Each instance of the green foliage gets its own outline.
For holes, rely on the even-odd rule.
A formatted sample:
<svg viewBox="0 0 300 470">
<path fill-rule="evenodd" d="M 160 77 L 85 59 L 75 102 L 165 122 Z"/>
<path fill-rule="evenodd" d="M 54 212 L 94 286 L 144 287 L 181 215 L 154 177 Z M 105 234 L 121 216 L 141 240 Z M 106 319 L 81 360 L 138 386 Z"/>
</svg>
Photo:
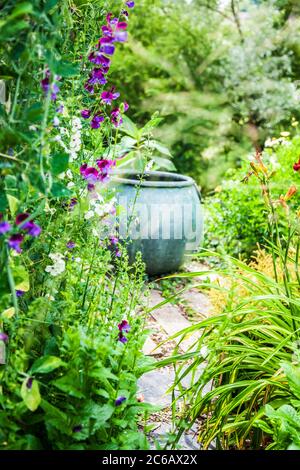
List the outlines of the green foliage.
<svg viewBox="0 0 300 470">
<path fill-rule="evenodd" d="M 282 366 L 286 375 L 291 391 L 296 398 L 291 401 L 292 405 L 282 405 L 279 409 L 274 409 L 271 405 L 266 405 L 266 414 L 270 419 L 271 424 L 268 431 L 273 436 L 273 442 L 269 447 L 270 449 L 291 450 L 300 450 L 300 415 L 299 411 L 300 401 L 300 387 L 299 374 L 300 370 L 299 365 L 296 366 L 289 363 L 283 363 Z"/>
<path fill-rule="evenodd" d="M 79 168 L 84 162 L 94 166 L 97 158 L 102 158 L 105 151 L 118 143 L 118 134 L 107 117 L 101 129 L 95 130 L 78 116 L 80 109 L 91 107 L 91 96 L 84 88 L 91 65 L 86 57 L 99 38 L 108 8 L 112 6 L 116 14 L 125 2 L 44 0 L 28 2 L 8 0 L 0 12 L 0 78 L 5 81 L 4 103 L 0 103 L 0 220 L 10 224 L 9 230 L 0 233 L 0 449 L 136 449 L 149 447 L 145 436 L 138 431 L 138 420 L 152 408 L 137 400 L 137 381 L 147 362 L 141 351 L 145 336 L 145 320 L 139 300 L 144 296 L 144 265 L 138 257 L 134 266 L 129 266 L 125 249 L 110 240 L 116 229 L 111 220 L 114 207 L 114 192 L 102 182 L 91 195 Z M 55 101 L 43 85 L 44 78 L 49 78 L 49 87 L 57 82 L 60 88 Z M 12 235 L 22 235 L 22 247 L 17 251 L 9 246 Z M 128 321 L 131 330 L 122 336 L 119 325 L 124 320 Z M 38 224 L 36 233 L 30 234 L 24 223 Z M 25 219 L 19 223 L 16 216 L 25 214 Z M 122 404 L 115 400 L 124 396 Z M 154 145 L 159 146 L 158 141 L 150 140 Z M 163 154 L 165 149 L 161 147 L 157 150 Z"/>
<path fill-rule="evenodd" d="M 249 161 L 245 161 L 240 169 L 228 171 L 226 180 L 216 190 L 214 195 L 205 199 L 205 209 L 206 217 L 204 242 L 206 247 L 223 253 L 250 258 L 258 244 L 262 246 L 268 244 L 267 235 L 268 221 L 266 208 L 261 197 L 261 189 L 253 175 L 245 180 L 248 170 Z M 293 170 L 293 164 L 298 161 L 300 153 L 300 139 L 298 135 L 291 139 L 282 137 L 272 142 L 277 142 L 273 147 L 264 149 L 263 158 L 265 164 L 270 165 L 274 173 L 271 184 L 274 200 L 278 200 L 281 195 L 286 193 L 290 186 L 299 184 L 299 174 Z M 278 224 L 279 231 L 283 235 L 287 235 L 287 223 L 285 217 L 278 217 Z M 298 191 L 291 202 L 292 209 L 297 209 L 300 204 L 300 195 Z"/>
<path fill-rule="evenodd" d="M 118 168 L 134 169 L 142 172 L 147 167 L 147 161 L 151 161 L 153 170 L 164 169 L 171 171 L 175 170 L 175 167 L 171 160 L 172 156 L 169 149 L 153 138 L 152 134 L 154 129 L 158 126 L 162 119 L 155 115 L 146 123 L 145 126 L 139 129 L 128 117 L 124 116 L 122 125 L 120 128 L 121 132 L 125 134 L 121 139 L 119 143 L 111 147 L 105 154 L 107 158 L 112 158 L 115 156 L 120 158 L 117 164 Z"/>
<path fill-rule="evenodd" d="M 172 357 L 162 361 L 159 365 L 174 364 L 176 377 L 173 389 L 179 384 L 183 393 L 174 400 L 185 399 L 185 410 L 180 417 L 174 415 L 174 423 L 178 430 L 175 441 L 170 444 L 174 447 L 184 431 L 191 428 L 199 418 L 205 419 L 198 432 L 200 448 L 207 449 L 214 441 L 218 449 L 257 449 L 266 448 L 295 449 L 299 447 L 299 351 L 300 310 L 299 293 L 299 264 L 300 244 L 298 211 L 293 211 L 295 187 L 278 199 L 277 177 L 258 153 L 250 167 L 259 185 L 268 223 L 266 235 L 273 265 L 267 274 L 237 259 L 224 255 L 219 255 L 226 268 L 218 271 L 222 278 L 217 284 L 203 282 L 202 288 L 214 288 L 224 300 L 221 312 L 174 335 L 181 340 L 197 331 L 198 338 L 185 354 L 180 354 L 177 347 Z M 299 138 L 290 146 L 282 147 L 276 154 L 293 155 L 292 147 L 299 145 Z M 206 272 L 182 274 L 178 276 L 190 279 L 194 277 L 207 276 Z M 188 390 L 181 387 L 187 375 L 192 376 L 192 383 Z M 280 232 L 280 223 L 285 218 L 286 233 Z M 214 252 L 203 252 L 202 257 L 217 256 Z M 287 365 L 293 357 L 297 366 Z M 278 182 L 284 183 L 283 176 Z M 269 418 L 273 424 L 273 429 L 269 423 Z"/>
<path fill-rule="evenodd" d="M 159 110 L 165 121 L 157 130 L 157 136 L 171 149 L 178 172 L 189 173 L 206 192 L 219 184 L 225 172 L 234 165 L 255 146 L 262 146 L 266 138 L 274 132 L 278 133 L 289 122 L 292 115 L 298 116 L 298 86 L 296 81 L 298 77 L 299 47 L 298 32 L 299 12 L 296 8 L 271 1 L 261 2 L 235 2 L 237 16 L 242 32 L 242 40 L 229 1 L 227 7 L 218 6 L 217 2 L 191 1 L 185 8 L 181 1 L 142 0 L 137 4 L 132 26 L 132 38 L 127 46 L 125 58 L 118 52 L 114 64 L 118 88 L 126 90 L 129 97 L 131 116 L 143 124 L 155 110 Z M 126 73 L 126 82 L 122 81 Z"/>
</svg>

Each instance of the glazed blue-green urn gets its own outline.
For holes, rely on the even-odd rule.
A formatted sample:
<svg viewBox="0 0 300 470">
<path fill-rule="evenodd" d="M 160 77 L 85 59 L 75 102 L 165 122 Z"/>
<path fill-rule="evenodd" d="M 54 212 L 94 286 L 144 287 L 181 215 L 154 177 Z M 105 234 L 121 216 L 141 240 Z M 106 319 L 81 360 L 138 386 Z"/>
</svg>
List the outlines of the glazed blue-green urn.
<svg viewBox="0 0 300 470">
<path fill-rule="evenodd" d="M 147 172 L 142 175 L 135 171 L 128 170 L 120 172 L 120 170 L 113 174 L 111 180 L 116 192 L 117 202 L 120 208 L 117 221 L 120 241 L 125 240 L 130 262 L 134 262 L 137 252 L 141 252 L 143 260 L 146 266 L 147 275 L 154 276 L 177 271 L 183 264 L 186 253 L 191 253 L 198 249 L 203 233 L 203 218 L 200 198 L 200 194 L 193 179 L 180 174 L 154 171 Z"/>
</svg>

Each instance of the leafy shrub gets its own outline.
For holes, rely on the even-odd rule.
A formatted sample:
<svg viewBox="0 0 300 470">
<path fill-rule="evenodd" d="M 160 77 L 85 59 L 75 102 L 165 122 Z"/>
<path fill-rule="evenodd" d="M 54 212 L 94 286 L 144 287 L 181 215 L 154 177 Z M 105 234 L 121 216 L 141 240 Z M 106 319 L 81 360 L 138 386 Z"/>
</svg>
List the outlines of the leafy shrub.
<svg viewBox="0 0 300 470">
<path fill-rule="evenodd" d="M 249 163 L 245 161 L 241 169 L 228 171 L 226 180 L 216 190 L 214 195 L 205 199 L 205 211 L 206 217 L 204 242 L 206 247 L 223 253 L 250 258 L 258 244 L 264 246 L 267 242 L 266 235 L 268 224 L 267 210 L 261 197 L 261 188 L 253 177 L 244 179 L 248 172 L 247 167 Z M 293 182 L 296 186 L 299 181 L 299 174 L 293 170 L 294 163 L 298 161 L 300 150 L 300 140 L 299 135 L 290 140 L 283 138 L 270 142 L 274 147 L 266 148 L 263 154 L 263 159 L 265 163 L 270 165 L 274 173 L 271 184 L 274 199 L 279 198 Z M 279 216 L 278 221 L 278 229 L 284 236 L 287 232 L 286 218 Z M 300 195 L 298 191 L 291 202 L 291 208 L 296 209 L 300 203 Z"/>
<path fill-rule="evenodd" d="M 300 450 L 300 425 L 299 402 L 300 398 L 299 387 L 299 365 L 294 365 L 290 363 L 283 363 L 282 367 L 286 375 L 290 389 L 294 397 L 291 401 L 292 405 L 286 404 L 276 409 L 269 405 L 266 405 L 266 414 L 270 420 L 270 427 L 265 423 L 261 423 L 262 429 L 272 435 L 273 443 L 268 447 L 269 449 L 290 450 Z"/>
</svg>

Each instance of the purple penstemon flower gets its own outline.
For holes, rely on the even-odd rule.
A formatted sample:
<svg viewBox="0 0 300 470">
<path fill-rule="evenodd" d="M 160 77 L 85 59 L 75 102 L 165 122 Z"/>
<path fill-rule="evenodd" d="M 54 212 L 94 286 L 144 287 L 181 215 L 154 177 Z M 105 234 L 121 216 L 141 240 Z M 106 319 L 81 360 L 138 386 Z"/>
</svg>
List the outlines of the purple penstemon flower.
<svg viewBox="0 0 300 470">
<path fill-rule="evenodd" d="M 129 332 L 131 328 L 127 320 L 122 320 L 122 321 L 119 325 L 118 323 L 118 328 L 120 332 L 124 333 L 128 333 Z"/>
<path fill-rule="evenodd" d="M 29 236 L 35 237 L 39 236 L 41 232 L 41 228 L 31 220 L 27 221 L 25 220 L 29 218 L 29 214 L 27 213 L 21 213 L 17 215 L 16 219 L 16 223 L 18 226 L 19 224 L 21 229 L 27 232 Z"/>
<path fill-rule="evenodd" d="M 114 54 L 115 50 L 115 46 L 112 44 L 104 44 L 100 46 L 100 52 L 104 52 L 102 53 L 111 56 Z"/>
<path fill-rule="evenodd" d="M 108 58 L 100 52 L 92 52 L 88 57 L 89 61 L 96 64 L 97 65 L 101 65 L 107 67 L 107 72 L 108 70 L 111 62 L 109 58 Z M 100 45 L 106 44 L 108 43 L 103 41 L 112 41 L 112 38 L 103 38 L 99 40 Z"/>
<path fill-rule="evenodd" d="M 119 406 L 122 405 L 123 402 L 126 401 L 126 397 L 122 396 L 118 397 L 115 401 L 115 406 Z"/>
<path fill-rule="evenodd" d="M 87 180 L 88 180 L 89 183 L 95 183 L 99 178 L 99 173 L 97 169 L 93 167 L 88 167 L 86 163 L 80 167 L 80 172 L 83 178 Z"/>
<path fill-rule="evenodd" d="M 125 3 L 127 7 L 131 9 L 132 8 L 134 8 L 135 4 L 135 2 L 133 1 L 128 1 Z"/>
<path fill-rule="evenodd" d="M 51 92 L 51 100 L 55 101 L 60 90 L 58 85 L 56 82 L 62 77 L 56 76 L 54 77 L 54 81 L 55 82 L 51 83 L 51 74 L 49 69 L 47 69 L 44 77 L 40 82 L 42 89 L 46 95 L 50 92 Z"/>
<path fill-rule="evenodd" d="M 119 127 L 123 122 L 122 116 L 119 108 L 115 108 L 111 113 L 111 120 L 112 124 L 116 127 Z"/>
<path fill-rule="evenodd" d="M 22 297 L 25 293 L 25 291 L 21 290 L 16 290 L 16 296 L 18 297 Z"/>
<path fill-rule="evenodd" d="M 120 94 L 119 92 L 115 92 L 115 88 L 113 87 L 108 91 L 103 91 L 101 94 L 101 98 L 103 103 L 106 104 L 111 105 L 113 100 L 117 100 L 115 99 L 119 98 Z"/>
<path fill-rule="evenodd" d="M 100 170 L 103 174 L 107 174 L 112 167 L 116 165 L 116 161 L 114 160 L 103 159 L 99 160 L 96 160 L 97 165 Z"/>
<path fill-rule="evenodd" d="M 92 112 L 88 109 L 85 109 L 81 111 L 81 115 L 84 119 L 88 119 L 90 117 L 91 113 Z"/>
<path fill-rule="evenodd" d="M 127 41 L 128 37 L 128 33 L 125 31 L 116 31 L 114 36 L 115 42 L 118 42 L 123 43 Z"/>
<path fill-rule="evenodd" d="M 75 248 L 76 244 L 76 243 L 70 240 L 66 245 L 68 249 L 72 249 Z"/>
<path fill-rule="evenodd" d="M 24 239 L 24 236 L 21 234 L 14 234 L 16 235 L 12 235 L 8 240 L 8 246 L 12 249 L 16 251 L 17 253 L 21 253 L 22 251 L 21 246 L 20 246 Z"/>
<path fill-rule="evenodd" d="M 126 336 L 125 336 L 121 333 L 119 333 L 118 338 L 119 342 L 120 342 L 124 344 L 128 342 L 128 340 Z"/>
<path fill-rule="evenodd" d="M 8 232 L 12 229 L 11 225 L 7 221 L 4 221 L 0 222 L 0 234 L 4 234 Z"/>
<path fill-rule="evenodd" d="M 32 388 L 33 378 L 31 377 L 30 376 L 27 380 L 26 384 L 26 388 L 29 390 Z"/>
<path fill-rule="evenodd" d="M 95 187 L 95 184 L 91 183 L 88 183 L 87 188 L 89 192 L 90 192 L 94 191 Z"/>
<path fill-rule="evenodd" d="M 59 108 L 56 108 L 56 112 L 60 114 L 62 114 L 64 110 L 64 106 L 65 105 L 61 104 L 57 107 Z"/>
<path fill-rule="evenodd" d="M 89 84 L 92 85 L 99 84 L 103 85 L 106 84 L 107 81 L 105 77 L 101 68 L 94 68 L 92 72 L 89 80 L 88 81 Z"/>
<path fill-rule="evenodd" d="M 9 339 L 8 335 L 3 332 L 0 332 L 0 341 L 4 341 L 2 342 L 7 343 Z"/>
<path fill-rule="evenodd" d="M 101 124 L 104 120 L 104 117 L 102 115 L 98 114 L 96 115 L 92 118 L 91 125 L 92 128 L 95 129 L 99 128 Z"/>
<path fill-rule="evenodd" d="M 92 94 L 94 93 L 94 89 L 93 85 L 92 85 L 87 82 L 84 86 L 85 90 Z"/>
</svg>

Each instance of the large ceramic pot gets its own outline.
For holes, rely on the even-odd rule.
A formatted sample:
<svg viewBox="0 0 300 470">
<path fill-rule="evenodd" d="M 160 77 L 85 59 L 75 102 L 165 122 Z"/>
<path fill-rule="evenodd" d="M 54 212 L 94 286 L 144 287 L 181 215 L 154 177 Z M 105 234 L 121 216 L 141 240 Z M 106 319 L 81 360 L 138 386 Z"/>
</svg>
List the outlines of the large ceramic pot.
<svg viewBox="0 0 300 470">
<path fill-rule="evenodd" d="M 118 218 L 118 227 L 120 239 L 128 242 L 127 246 L 130 262 L 134 261 L 137 252 L 140 251 L 146 266 L 146 271 L 150 276 L 177 271 L 183 263 L 185 254 L 196 250 L 201 240 L 203 231 L 203 219 L 199 192 L 192 178 L 178 174 L 154 171 L 145 173 L 142 178 L 138 172 L 127 170 L 122 172 L 118 172 L 113 175 L 111 180 L 116 190 L 117 201 L 121 208 Z"/>
</svg>

